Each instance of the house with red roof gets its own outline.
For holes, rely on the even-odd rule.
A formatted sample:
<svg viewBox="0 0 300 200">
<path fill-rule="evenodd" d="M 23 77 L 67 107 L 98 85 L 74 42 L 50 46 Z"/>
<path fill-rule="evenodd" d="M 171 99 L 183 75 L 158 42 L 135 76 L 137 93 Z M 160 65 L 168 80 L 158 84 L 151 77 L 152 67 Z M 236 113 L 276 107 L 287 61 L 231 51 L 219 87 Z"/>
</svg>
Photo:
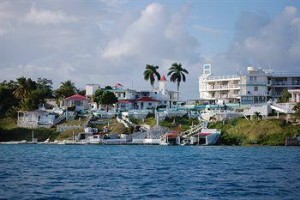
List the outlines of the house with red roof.
<svg viewBox="0 0 300 200">
<path fill-rule="evenodd" d="M 75 94 L 71 96 L 64 99 L 63 101 L 63 105 L 64 107 L 68 107 L 75 106 L 75 111 L 83 111 L 87 109 L 89 109 L 89 99 L 84 96 L 83 96 L 79 94 Z"/>
<path fill-rule="evenodd" d="M 160 101 L 152 97 L 145 96 L 140 98 L 139 98 L 135 100 L 135 105 L 137 108 L 138 109 L 153 109 L 158 107 Z"/>
<path fill-rule="evenodd" d="M 165 76 L 163 75 L 159 81 L 158 83 L 158 87 L 154 90 L 142 90 L 138 91 L 132 90 L 124 90 L 122 84 L 122 87 L 115 87 L 118 85 L 117 83 L 113 90 L 110 90 L 116 95 L 119 100 L 117 104 L 118 109 L 122 111 L 122 110 L 141 109 L 151 109 L 159 107 L 164 108 L 171 108 L 176 106 L 179 100 L 179 92 L 175 91 L 172 91 L 168 90 L 167 85 L 168 82 Z"/>
</svg>

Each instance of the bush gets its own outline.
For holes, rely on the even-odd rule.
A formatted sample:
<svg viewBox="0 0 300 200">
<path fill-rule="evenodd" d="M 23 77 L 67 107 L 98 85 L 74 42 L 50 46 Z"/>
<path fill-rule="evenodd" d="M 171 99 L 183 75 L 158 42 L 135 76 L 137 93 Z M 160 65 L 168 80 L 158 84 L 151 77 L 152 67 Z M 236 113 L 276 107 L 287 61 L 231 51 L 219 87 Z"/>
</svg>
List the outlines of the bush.
<svg viewBox="0 0 300 200">
<path fill-rule="evenodd" d="M 271 120 L 251 121 L 241 118 L 239 119 L 230 120 L 230 121 L 223 125 L 222 121 L 210 125 L 210 128 L 214 128 L 221 129 L 222 133 L 220 138 L 221 144 L 230 145 L 249 145 L 253 144 L 268 145 L 284 145 L 286 138 L 292 136 L 300 132 L 299 127 L 288 124 L 285 120 L 275 119 Z"/>
</svg>

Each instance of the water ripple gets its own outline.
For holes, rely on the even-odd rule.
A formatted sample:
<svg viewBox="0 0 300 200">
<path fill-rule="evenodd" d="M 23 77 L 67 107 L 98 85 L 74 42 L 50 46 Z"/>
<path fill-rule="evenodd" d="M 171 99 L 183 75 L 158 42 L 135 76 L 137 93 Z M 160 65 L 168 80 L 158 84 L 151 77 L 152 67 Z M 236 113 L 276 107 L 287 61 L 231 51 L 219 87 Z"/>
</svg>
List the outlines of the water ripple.
<svg viewBox="0 0 300 200">
<path fill-rule="evenodd" d="M 300 184 L 300 148 L 275 147 L 176 147 L 154 146 L 65 146 L 39 145 L 0 145 L 0 198 L 9 199 L 298 199 Z"/>
</svg>

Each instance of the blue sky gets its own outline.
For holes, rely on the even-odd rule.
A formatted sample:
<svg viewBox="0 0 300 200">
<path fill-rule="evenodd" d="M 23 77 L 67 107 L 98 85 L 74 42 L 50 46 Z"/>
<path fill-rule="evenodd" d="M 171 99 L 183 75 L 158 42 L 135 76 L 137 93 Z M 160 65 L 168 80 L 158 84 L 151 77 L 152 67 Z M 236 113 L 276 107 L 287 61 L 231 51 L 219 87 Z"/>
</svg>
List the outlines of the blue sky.
<svg viewBox="0 0 300 200">
<path fill-rule="evenodd" d="M 85 84 L 92 83 L 98 83 L 104 86 L 122 82 L 125 87 L 139 89 L 151 89 L 150 84 L 143 80 L 142 74 L 146 64 L 152 64 L 160 66 L 160 73 L 165 74 L 172 63 L 179 62 L 190 72 L 187 82 L 181 84 L 182 98 L 198 98 L 198 79 L 203 63 L 212 63 L 214 74 L 234 74 L 237 68 L 244 69 L 250 65 L 265 68 L 272 68 L 278 71 L 300 72 L 300 1 L 267 0 L 245 1 L 222 0 L 214 1 L 141 1 L 93 0 L 85 1 L 77 0 L 9 1 L 1 0 L 0 5 L 0 81 L 14 79 L 20 76 L 25 76 L 34 78 L 43 77 L 52 79 L 56 88 L 63 81 L 71 79 L 80 88 L 84 88 Z M 169 83 L 171 89 L 176 89 L 176 84 Z"/>
</svg>

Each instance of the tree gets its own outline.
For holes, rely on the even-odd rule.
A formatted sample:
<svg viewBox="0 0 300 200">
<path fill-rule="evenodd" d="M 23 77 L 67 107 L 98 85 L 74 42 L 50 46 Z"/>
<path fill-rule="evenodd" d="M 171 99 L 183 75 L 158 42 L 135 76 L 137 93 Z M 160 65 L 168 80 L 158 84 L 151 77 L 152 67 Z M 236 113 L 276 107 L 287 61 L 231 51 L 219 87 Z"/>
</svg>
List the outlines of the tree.
<svg viewBox="0 0 300 200">
<path fill-rule="evenodd" d="M 98 103 L 97 104 L 97 108 L 101 103 L 101 101 L 104 90 L 102 89 L 97 89 L 93 97 L 94 102 Z"/>
<path fill-rule="evenodd" d="M 287 89 L 284 89 L 282 92 L 280 97 L 279 98 L 279 102 L 281 103 L 285 103 L 290 101 L 288 100 L 292 97 L 291 93 L 289 93 Z"/>
<path fill-rule="evenodd" d="M 260 112 L 254 112 L 253 118 L 256 120 L 261 120 L 262 118 L 262 116 Z"/>
<path fill-rule="evenodd" d="M 113 104 L 119 101 L 118 100 L 118 99 L 113 92 L 108 91 L 104 91 L 101 97 L 100 104 L 101 102 L 101 104 L 106 106 L 106 110 L 108 111 L 108 106 Z"/>
<path fill-rule="evenodd" d="M 32 81 L 31 78 L 28 79 L 24 77 L 19 77 L 21 78 L 17 78 L 17 87 L 13 93 L 17 98 L 21 100 L 21 102 L 24 102 L 26 98 L 28 98 L 32 91 L 36 89 L 36 82 Z"/>
<path fill-rule="evenodd" d="M 16 98 L 14 94 L 13 93 L 16 89 L 17 87 L 16 82 L 12 81 L 8 82 L 4 81 L 5 82 L 0 83 L 0 113 L 3 114 L 7 114 L 7 110 L 8 111 L 11 109 L 15 110 L 16 106 L 17 108 L 20 103 L 20 100 Z"/>
<path fill-rule="evenodd" d="M 37 81 L 37 90 L 39 90 L 44 99 L 45 98 L 49 98 L 53 97 L 53 91 L 52 84 L 53 84 L 52 80 L 51 80 L 44 78 L 38 78 Z"/>
<path fill-rule="evenodd" d="M 77 90 L 74 83 L 70 80 L 68 80 L 64 82 L 61 82 L 61 86 L 55 91 L 55 94 L 56 98 L 63 98 L 71 96 L 75 94 L 76 94 Z"/>
<path fill-rule="evenodd" d="M 147 63 L 144 73 L 144 78 L 146 81 L 150 80 L 150 83 L 153 88 L 154 86 L 155 78 L 157 78 L 157 80 L 160 80 L 160 75 L 158 71 L 156 71 L 160 68 L 158 66 L 148 65 Z"/>
<path fill-rule="evenodd" d="M 294 106 L 293 110 L 295 111 L 294 115 L 296 119 L 300 119 L 300 102 L 299 102 Z"/>
<path fill-rule="evenodd" d="M 106 90 L 110 90 L 114 89 L 110 86 L 105 86 L 104 90 L 105 89 Z"/>
<path fill-rule="evenodd" d="M 179 64 L 175 63 L 173 63 L 171 67 L 170 66 L 169 71 L 167 75 L 170 76 L 170 80 L 173 82 L 177 82 L 177 91 L 179 91 L 180 83 L 181 81 L 185 82 L 186 80 L 186 76 L 184 75 L 189 73 L 188 72 L 186 69 L 182 68 L 182 66 L 179 62 Z"/>
<path fill-rule="evenodd" d="M 84 89 L 80 89 L 82 90 L 78 90 L 77 93 L 83 96 L 85 96 L 86 92 L 86 90 Z"/>
</svg>

